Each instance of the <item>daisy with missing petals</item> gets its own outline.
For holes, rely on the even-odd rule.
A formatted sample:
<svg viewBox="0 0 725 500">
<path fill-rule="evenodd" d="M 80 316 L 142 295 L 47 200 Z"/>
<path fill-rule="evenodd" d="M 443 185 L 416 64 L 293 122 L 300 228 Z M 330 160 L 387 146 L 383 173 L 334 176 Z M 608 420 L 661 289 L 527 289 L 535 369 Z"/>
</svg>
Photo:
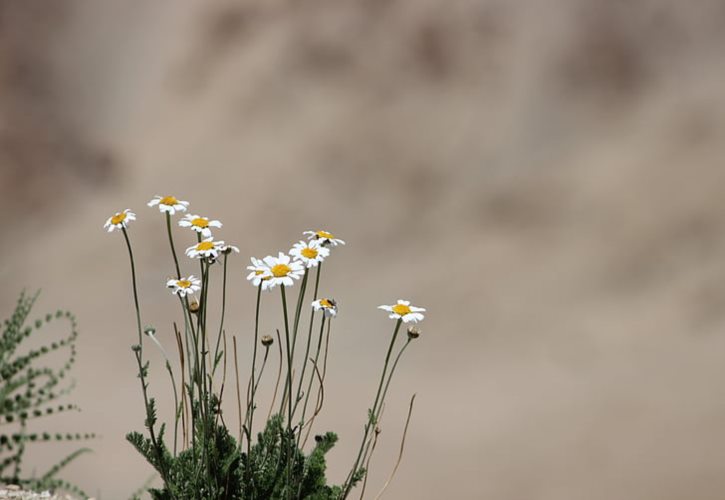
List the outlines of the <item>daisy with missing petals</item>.
<svg viewBox="0 0 725 500">
<path fill-rule="evenodd" d="M 194 231 L 201 234 L 205 239 L 212 235 L 210 227 L 222 228 L 222 223 L 217 220 L 211 220 L 206 217 L 196 215 L 186 214 L 183 219 L 178 222 L 179 226 L 184 227 L 189 227 Z"/>
<path fill-rule="evenodd" d="M 229 254 L 233 252 L 232 251 L 236 253 L 240 253 L 240 251 L 238 247 L 232 245 L 226 244 L 225 244 L 221 246 L 221 252 L 225 254 Z"/>
<path fill-rule="evenodd" d="M 185 254 L 191 258 L 211 258 L 216 259 L 225 246 L 224 241 L 213 241 L 213 237 L 210 237 L 187 249 Z"/>
<path fill-rule="evenodd" d="M 158 205 L 160 212 L 166 212 L 173 216 L 177 211 L 186 211 L 189 202 L 179 200 L 173 196 L 162 196 L 156 195 L 147 205 L 150 207 Z"/>
<path fill-rule="evenodd" d="M 319 300 L 312 302 L 312 306 L 315 311 L 323 311 L 326 318 L 336 317 L 337 311 L 337 304 L 335 300 L 331 299 L 319 299 Z"/>
<path fill-rule="evenodd" d="M 306 231 L 302 234 L 308 235 L 308 239 L 312 240 L 316 240 L 322 245 L 326 245 L 337 246 L 338 244 L 345 245 L 345 243 L 343 240 L 335 238 L 333 234 L 324 230 L 319 230 L 317 231 Z"/>
<path fill-rule="evenodd" d="M 308 242 L 301 241 L 295 244 L 290 251 L 290 253 L 295 259 L 300 261 L 308 268 L 315 267 L 325 259 L 329 255 L 330 251 L 328 248 L 323 247 L 319 240 L 312 240 Z"/>
<path fill-rule="evenodd" d="M 172 289 L 172 293 L 184 297 L 189 294 L 193 294 L 201 289 L 201 280 L 192 275 L 187 278 L 182 278 L 178 280 L 174 279 L 167 280 L 167 287 Z"/>
<path fill-rule="evenodd" d="M 299 279 L 304 273 L 304 268 L 301 262 L 296 261 L 292 261 L 290 257 L 282 252 L 279 252 L 278 257 L 268 256 L 263 259 L 264 263 L 268 269 L 269 274 L 268 278 L 262 280 L 262 286 L 263 290 L 270 290 L 278 285 L 284 285 L 290 288 L 294 283 L 293 279 Z"/>
<path fill-rule="evenodd" d="M 411 306 L 409 301 L 399 300 L 398 299 L 397 304 L 391 306 L 387 305 L 382 305 L 377 308 L 390 312 L 389 318 L 394 319 L 400 319 L 405 323 L 411 322 L 416 323 L 423 320 L 425 316 L 420 312 L 425 312 L 426 308 Z"/>
<path fill-rule="evenodd" d="M 112 232 L 116 229 L 124 229 L 128 227 L 128 223 L 136 219 L 136 215 L 128 209 L 126 209 L 123 211 L 115 214 L 106 221 L 103 228 L 107 228 L 108 232 Z"/>
</svg>

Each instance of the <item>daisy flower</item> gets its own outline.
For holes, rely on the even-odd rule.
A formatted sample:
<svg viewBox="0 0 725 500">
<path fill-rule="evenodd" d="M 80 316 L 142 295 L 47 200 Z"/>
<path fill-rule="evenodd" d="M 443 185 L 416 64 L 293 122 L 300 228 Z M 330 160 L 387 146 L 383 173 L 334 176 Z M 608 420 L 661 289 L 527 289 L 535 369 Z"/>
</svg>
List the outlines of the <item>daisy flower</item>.
<svg viewBox="0 0 725 500">
<path fill-rule="evenodd" d="M 397 304 L 391 306 L 387 305 L 382 305 L 377 308 L 390 312 L 389 318 L 394 319 L 401 319 L 405 323 L 411 322 L 416 323 L 423 320 L 425 316 L 420 312 L 425 312 L 426 308 L 411 306 L 409 301 L 399 300 L 398 299 Z"/>
<path fill-rule="evenodd" d="M 231 253 L 232 251 L 236 253 L 240 253 L 240 251 L 238 247 L 231 245 L 225 244 L 221 246 L 221 252 L 227 254 Z"/>
<path fill-rule="evenodd" d="M 302 234 L 308 235 L 308 239 L 312 240 L 314 239 L 318 241 L 321 245 L 329 245 L 336 246 L 339 244 L 344 245 L 345 243 L 343 240 L 335 238 L 333 234 L 324 230 L 320 230 L 316 231 L 306 231 Z"/>
<path fill-rule="evenodd" d="M 179 200 L 173 196 L 163 196 L 156 195 L 147 205 L 150 207 L 158 205 L 160 212 L 167 212 L 171 215 L 174 215 L 178 211 L 186 211 L 189 202 Z"/>
<path fill-rule="evenodd" d="M 247 270 L 251 271 L 247 276 L 247 280 L 252 281 L 252 283 L 255 287 L 260 285 L 262 281 L 268 279 L 271 275 L 269 268 L 265 265 L 263 261 L 254 257 L 251 257 L 251 261 L 252 265 L 247 266 Z"/>
<path fill-rule="evenodd" d="M 167 287 L 172 289 L 172 293 L 184 297 L 189 294 L 193 294 L 201 289 L 201 280 L 192 275 L 187 278 L 175 279 L 171 279 L 167 281 Z"/>
<path fill-rule="evenodd" d="M 126 209 L 123 211 L 115 214 L 106 221 L 103 228 L 107 228 L 108 232 L 112 232 L 116 229 L 122 229 L 128 227 L 128 223 L 136 219 L 136 215 L 128 209 Z"/>
<path fill-rule="evenodd" d="M 294 283 L 293 279 L 299 279 L 304 273 L 304 268 L 301 262 L 296 261 L 292 261 L 290 257 L 282 252 L 279 252 L 278 257 L 268 256 L 263 259 L 264 263 L 268 269 L 269 273 L 268 279 L 262 279 L 262 286 L 264 290 L 269 290 L 278 285 L 292 286 Z"/>
<path fill-rule="evenodd" d="M 196 215 L 186 214 L 183 219 L 178 222 L 178 225 L 182 227 L 189 227 L 194 231 L 201 234 L 205 239 L 212 235 L 210 227 L 222 228 L 222 223 L 217 220 L 211 220 L 206 217 Z"/>
<path fill-rule="evenodd" d="M 290 251 L 290 253 L 295 259 L 300 261 L 308 268 L 315 267 L 325 259 L 329 255 L 330 251 L 328 248 L 323 247 L 319 240 L 313 240 L 308 242 L 302 241 L 296 243 Z"/>
<path fill-rule="evenodd" d="M 224 241 L 213 241 L 213 237 L 209 237 L 195 245 L 188 248 L 187 249 L 185 254 L 191 258 L 211 258 L 216 259 L 225 246 Z"/>
<path fill-rule="evenodd" d="M 315 311 L 324 311 L 324 315 L 328 318 L 336 316 L 337 312 L 337 304 L 335 300 L 331 299 L 320 299 L 312 302 L 312 306 Z"/>
</svg>

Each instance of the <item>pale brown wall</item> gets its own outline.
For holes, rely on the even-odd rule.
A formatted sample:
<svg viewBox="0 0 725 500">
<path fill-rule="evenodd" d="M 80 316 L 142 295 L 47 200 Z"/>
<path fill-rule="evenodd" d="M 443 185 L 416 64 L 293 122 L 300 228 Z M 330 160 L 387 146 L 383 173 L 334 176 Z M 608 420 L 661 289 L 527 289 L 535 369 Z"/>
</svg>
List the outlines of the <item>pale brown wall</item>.
<svg viewBox="0 0 725 500">
<path fill-rule="evenodd" d="M 409 395 L 418 392 L 406 457 L 387 498 L 523 500 L 720 499 L 725 488 L 725 393 L 722 389 L 725 362 L 725 167 L 725 67 L 722 63 L 725 10 L 717 1 L 677 2 L 393 0 L 360 1 L 120 2 L 85 0 L 49 7 L 47 2 L 1 2 L 0 119 L 0 208 L 5 214 L 0 249 L 0 305 L 7 312 L 20 288 L 43 288 L 42 308 L 68 307 L 80 316 L 81 332 L 75 399 L 85 411 L 54 425 L 100 432 L 94 455 L 76 462 L 66 475 L 106 499 L 126 498 L 151 471 L 123 440 L 124 432 L 142 427 L 142 408 L 129 347 L 135 336 L 126 257 L 120 235 L 103 233 L 102 224 L 112 212 L 129 207 L 140 215 L 132 233 L 137 249 L 146 322 L 157 326 L 161 340 L 170 344 L 170 322 L 177 310 L 162 284 L 171 270 L 159 215 L 144 205 L 153 194 L 171 192 L 191 201 L 194 211 L 223 219 L 222 237 L 239 246 L 228 323 L 241 338 L 250 336 L 254 291 L 241 279 L 245 258 L 284 250 L 309 227 L 327 226 L 349 242 L 327 265 L 324 291 L 340 300 L 325 413 L 318 429 L 336 429 L 343 439 L 332 455 L 331 479 L 340 481 L 357 443 L 391 324 L 375 306 L 404 296 L 429 309 L 421 338 L 412 348 L 393 387 L 369 488 L 375 493 L 392 467 Z M 277 296 L 266 302 L 264 330 L 276 326 Z M 152 390 L 167 404 L 165 374 L 158 369 Z M 31 68 L 30 80 L 8 77 L 15 64 Z M 56 453 L 41 449 L 38 464 L 50 462 Z"/>
</svg>

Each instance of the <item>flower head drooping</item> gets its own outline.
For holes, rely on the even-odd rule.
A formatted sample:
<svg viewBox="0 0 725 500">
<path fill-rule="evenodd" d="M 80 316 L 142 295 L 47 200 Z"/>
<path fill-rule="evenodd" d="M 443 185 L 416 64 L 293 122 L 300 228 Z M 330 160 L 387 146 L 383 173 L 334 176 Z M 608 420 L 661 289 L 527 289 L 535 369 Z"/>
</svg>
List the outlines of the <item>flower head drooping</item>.
<svg viewBox="0 0 725 500">
<path fill-rule="evenodd" d="M 304 267 L 299 261 L 292 261 L 290 257 L 282 252 L 279 252 L 278 257 L 268 256 L 263 259 L 264 263 L 269 270 L 269 276 L 262 280 L 262 286 L 263 290 L 270 290 L 278 285 L 284 285 L 290 288 L 294 283 L 293 279 L 300 279 L 304 272 Z"/>
<path fill-rule="evenodd" d="M 323 298 L 312 302 L 312 306 L 315 311 L 324 311 L 324 315 L 328 318 L 335 317 L 337 313 L 337 302 L 333 299 L 325 299 Z"/>
<path fill-rule="evenodd" d="M 328 248 L 323 247 L 319 240 L 312 240 L 308 242 L 300 241 L 294 245 L 290 252 L 290 253 L 295 259 L 300 261 L 308 268 L 315 267 L 325 259 L 329 255 L 330 251 Z"/>
<path fill-rule="evenodd" d="M 176 279 L 171 279 L 167 281 L 167 287 L 172 289 L 172 293 L 184 297 L 189 294 L 193 294 L 201 289 L 201 280 L 192 275 L 186 278 Z"/>
<path fill-rule="evenodd" d="M 427 311 L 425 308 L 411 306 L 409 301 L 399 300 L 398 299 L 397 304 L 391 306 L 387 305 L 382 305 L 377 308 L 390 312 L 389 318 L 394 319 L 401 319 L 405 323 L 411 322 L 416 323 L 424 319 L 424 315 L 420 313 Z"/>
<path fill-rule="evenodd" d="M 136 219 L 135 213 L 131 212 L 130 209 L 126 209 L 121 212 L 115 214 L 111 217 L 107 219 L 106 223 L 104 224 L 104 228 L 107 228 L 108 232 L 112 232 L 116 229 L 122 229 L 128 227 L 128 223 Z"/>
<path fill-rule="evenodd" d="M 186 253 L 190 258 L 209 258 L 216 259 L 225 246 L 224 241 L 213 241 L 213 237 L 209 237 L 191 247 L 187 248 Z"/>
<path fill-rule="evenodd" d="M 302 234 L 308 235 L 308 239 L 313 240 L 317 240 L 320 244 L 326 246 L 330 245 L 333 246 L 337 246 L 338 244 L 345 245 L 345 243 L 343 240 L 335 238 L 333 234 L 324 230 L 319 230 L 317 231 L 306 231 Z"/>
<path fill-rule="evenodd" d="M 237 253 L 241 253 L 238 247 L 232 245 L 226 244 L 225 244 L 221 246 L 221 251 L 223 254 L 227 254 L 227 255 L 233 252 Z"/>
<path fill-rule="evenodd" d="M 189 227 L 194 231 L 201 234 L 205 239 L 212 235 L 210 227 L 222 228 L 222 223 L 217 220 L 211 220 L 206 217 L 196 215 L 186 214 L 183 219 L 178 222 L 179 226 L 184 227 Z"/>
<path fill-rule="evenodd" d="M 262 281 L 268 279 L 271 275 L 269 268 L 265 265 L 263 261 L 254 257 L 251 257 L 251 261 L 252 265 L 247 266 L 247 270 L 251 271 L 247 276 L 247 280 L 252 281 L 252 283 L 255 287 L 260 285 Z"/>
<path fill-rule="evenodd" d="M 147 205 L 150 207 L 158 205 L 160 212 L 167 212 L 171 215 L 174 215 L 178 211 L 186 211 L 189 202 L 179 200 L 173 196 L 162 196 L 156 195 Z"/>
</svg>

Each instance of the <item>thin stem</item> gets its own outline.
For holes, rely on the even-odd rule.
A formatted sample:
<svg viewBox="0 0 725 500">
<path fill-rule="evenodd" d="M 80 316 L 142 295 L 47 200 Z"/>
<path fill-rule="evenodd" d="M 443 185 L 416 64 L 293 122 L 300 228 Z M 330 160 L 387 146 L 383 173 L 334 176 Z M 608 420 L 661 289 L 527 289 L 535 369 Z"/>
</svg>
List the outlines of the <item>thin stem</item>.
<svg viewBox="0 0 725 500">
<path fill-rule="evenodd" d="M 323 310 L 322 315 L 322 319 L 316 353 L 314 359 L 315 366 L 318 361 L 324 335 L 324 330 L 326 318 Z M 314 378 L 312 373 L 309 379 L 309 382 L 304 397 L 304 403 L 302 408 L 301 421 L 304 422 L 308 403 Z M 308 343 L 308 348 L 304 358 L 307 359 L 309 352 L 309 341 Z M 304 373 L 300 377 L 300 386 L 304 378 Z M 298 399 L 301 388 L 298 386 Z M 299 445 L 299 438 L 298 443 Z"/>
<path fill-rule="evenodd" d="M 309 353 L 313 328 L 314 318 L 314 309 L 311 310 L 308 334 L 304 359 L 307 360 Z M 297 392 L 297 399 L 292 413 L 295 414 L 299 401 L 301 388 L 304 378 L 307 364 L 306 361 L 303 365 L 298 387 Z M 317 267 L 313 302 L 317 300 L 322 263 L 319 263 Z M 313 380 L 311 376 L 309 380 Z"/>
<path fill-rule="evenodd" d="M 416 394 L 413 394 L 410 403 L 406 421 L 401 442 L 400 448 L 399 455 L 393 470 L 390 475 L 383 487 L 375 498 L 375 500 L 379 500 L 391 482 L 394 477 L 401 462 L 404 450 L 407 433 L 413 409 Z"/>
<path fill-rule="evenodd" d="M 167 212 L 165 212 L 166 218 L 167 231 L 171 250 L 175 265 L 177 275 L 177 279 L 181 279 L 180 269 L 174 243 L 171 227 L 171 215 Z"/>
<path fill-rule="evenodd" d="M 365 426 L 363 439 L 353 466 L 343 486 L 340 498 L 346 498 L 352 486 L 352 480 L 353 476 L 358 469 L 371 427 L 376 423 L 375 420 L 378 409 L 378 405 L 392 351 L 396 339 L 403 320 L 398 318 L 386 356 L 384 365 L 377 391 L 374 403 L 370 412 L 367 423 Z"/>
<path fill-rule="evenodd" d="M 316 397 L 317 401 L 316 404 L 316 408 L 321 408 L 323 395 L 323 387 L 326 376 L 327 362 L 329 347 L 330 332 L 332 321 L 328 321 L 327 331 L 325 337 L 325 346 L 323 360 L 323 365 L 321 378 Z M 302 449 L 305 446 L 310 434 L 313 424 L 318 412 L 316 411 L 310 419 L 309 423 L 306 424 L 307 430 L 302 445 Z M 315 364 L 316 365 L 318 361 L 319 351 L 319 344 L 318 346 L 318 352 L 316 353 Z M 306 413 L 307 402 L 305 400 L 304 410 Z"/>
<path fill-rule="evenodd" d="M 228 254 L 225 254 L 224 257 L 223 271 L 222 294 L 222 303 L 221 316 L 218 336 L 217 337 L 214 354 L 214 363 L 212 371 L 212 376 L 214 375 L 217 367 L 217 361 L 218 353 L 224 322 L 225 317 L 226 299 L 227 277 L 227 262 Z"/>
<path fill-rule="evenodd" d="M 135 264 L 132 249 L 126 228 L 122 227 L 122 232 L 126 242 L 130 260 L 132 273 L 132 283 L 137 322 L 139 340 L 138 349 L 134 350 L 139 370 L 139 374 L 147 417 L 146 421 L 152 443 L 156 453 L 162 478 L 166 483 L 166 471 L 164 467 L 165 461 L 154 432 L 151 408 L 147 393 L 147 385 L 145 381 L 145 368 L 143 364 L 142 354 L 143 350 L 143 339 L 140 315 L 135 268 Z"/>
<path fill-rule="evenodd" d="M 293 441 L 292 436 L 292 357 L 290 336 L 288 320 L 287 303 L 285 285 L 281 283 L 281 291 L 285 330 L 288 370 L 287 376 L 288 406 L 287 430 L 289 442 L 288 446 L 287 473 L 287 484 L 291 486 L 292 466 L 293 459 L 292 448 Z M 288 489 L 288 497 L 291 492 Z M 283 407 L 284 405 L 284 397 L 283 399 Z"/>
<path fill-rule="evenodd" d="M 143 346 L 142 325 L 141 327 L 140 310 L 137 289 L 137 285 L 134 259 L 132 249 L 128 235 L 127 230 L 122 227 L 122 232 L 124 236 L 130 259 L 132 278 L 132 282 L 134 301 L 137 323 L 139 341 L 138 342 L 139 346 Z"/>
<path fill-rule="evenodd" d="M 262 287 L 260 283 L 257 292 L 255 314 L 255 321 L 254 340 L 253 355 L 250 379 L 252 384 L 251 398 L 249 398 L 246 412 L 248 417 L 250 435 L 253 434 L 253 420 L 255 408 L 254 400 L 256 389 L 254 382 L 254 378 L 256 370 L 256 363 L 258 344 L 259 320 Z M 251 439 L 249 439 L 247 447 L 247 454 L 249 457 L 251 450 Z M 265 354 L 265 363 L 266 361 L 266 352 Z"/>
<path fill-rule="evenodd" d="M 235 371 L 236 388 L 238 408 L 239 430 L 239 442 L 241 446 L 243 436 L 242 431 L 242 419 L 241 400 L 239 382 L 239 371 L 238 367 L 237 346 L 236 336 L 233 336 L 234 361 Z"/>
<path fill-rule="evenodd" d="M 271 404 L 268 412 L 267 419 L 268 420 L 270 419 L 274 406 L 276 399 L 281 378 L 283 360 L 282 359 L 282 344 L 279 329 L 276 329 L 276 333 L 278 350 L 278 372 L 276 380 L 275 387 Z"/>
</svg>

